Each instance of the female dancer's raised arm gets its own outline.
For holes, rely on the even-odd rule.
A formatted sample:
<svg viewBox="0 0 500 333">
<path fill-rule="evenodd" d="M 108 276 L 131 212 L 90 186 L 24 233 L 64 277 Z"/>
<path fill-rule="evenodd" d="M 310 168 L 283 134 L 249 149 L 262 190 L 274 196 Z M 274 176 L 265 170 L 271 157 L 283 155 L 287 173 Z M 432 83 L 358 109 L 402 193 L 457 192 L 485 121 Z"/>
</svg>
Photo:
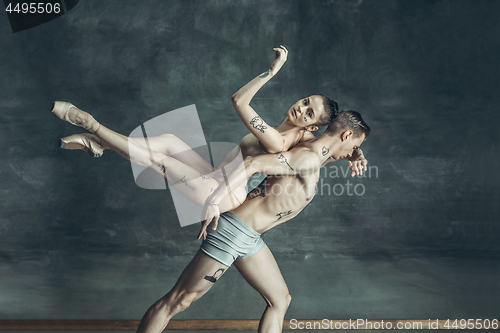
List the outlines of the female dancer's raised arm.
<svg viewBox="0 0 500 333">
<path fill-rule="evenodd" d="M 272 153 L 280 152 L 284 150 L 284 138 L 277 130 L 267 124 L 250 105 L 250 102 L 259 89 L 273 77 L 280 69 L 287 60 L 288 51 L 284 46 L 280 45 L 280 47 L 272 49 L 276 52 L 276 56 L 270 68 L 270 69 L 255 78 L 236 92 L 232 97 L 233 104 L 238 114 L 245 125 L 250 131 L 262 144 L 265 148 L 267 152 Z"/>
</svg>

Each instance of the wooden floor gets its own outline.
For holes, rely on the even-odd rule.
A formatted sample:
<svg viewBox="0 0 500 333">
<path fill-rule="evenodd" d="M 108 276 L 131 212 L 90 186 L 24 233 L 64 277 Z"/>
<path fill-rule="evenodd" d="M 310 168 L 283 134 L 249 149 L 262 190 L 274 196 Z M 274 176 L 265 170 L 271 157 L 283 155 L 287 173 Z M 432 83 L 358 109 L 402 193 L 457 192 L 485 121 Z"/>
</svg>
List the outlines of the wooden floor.
<svg viewBox="0 0 500 333">
<path fill-rule="evenodd" d="M 102 331 L 106 330 L 121 331 L 135 331 L 140 321 L 134 320 L 23 320 L 0 320 L 0 331 L 20 331 L 41 330 L 74 331 L 80 330 L 85 331 Z M 419 329 L 446 329 L 452 320 L 430 320 L 426 319 L 418 320 L 388 320 L 368 320 L 368 322 L 353 326 L 356 320 L 329 320 L 328 324 L 324 323 L 320 320 L 299 320 L 291 322 L 285 319 L 283 328 L 286 330 L 298 329 L 360 329 L 362 330 L 387 328 L 389 322 L 393 330 L 399 327 L 396 325 L 406 325 L 407 329 L 411 329 L 410 326 Z M 173 330 L 257 330 L 259 322 L 258 320 L 171 320 L 166 329 Z"/>
</svg>

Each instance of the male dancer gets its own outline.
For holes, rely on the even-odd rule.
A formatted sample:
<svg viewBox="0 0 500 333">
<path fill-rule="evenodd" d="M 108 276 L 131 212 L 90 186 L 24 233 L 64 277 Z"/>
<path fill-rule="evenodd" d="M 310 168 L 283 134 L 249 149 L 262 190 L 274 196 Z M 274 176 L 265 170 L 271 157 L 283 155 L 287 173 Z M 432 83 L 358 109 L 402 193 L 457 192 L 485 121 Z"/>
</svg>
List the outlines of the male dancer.
<svg viewBox="0 0 500 333">
<path fill-rule="evenodd" d="M 198 238 L 205 238 L 200 249 L 181 275 L 174 287 L 163 297 L 150 307 L 142 319 L 137 332 L 161 332 L 173 316 L 187 308 L 190 304 L 205 294 L 232 263 L 251 286 L 259 292 L 268 303 L 259 325 L 259 332 L 281 332 L 285 313 L 291 300 L 288 289 L 273 255 L 261 237 L 262 233 L 296 216 L 314 197 L 321 166 L 329 162 L 351 157 L 370 133 L 370 129 L 356 111 L 343 111 L 332 122 L 324 134 L 317 138 L 300 144 L 288 152 L 245 158 L 246 173 L 236 170 L 228 176 L 229 187 L 223 181 L 208 199 L 205 208 L 205 220 L 202 225 Z M 256 189 L 249 193 L 244 203 L 231 211 L 219 214 L 218 205 L 228 193 L 228 188 L 236 188 L 250 176 L 258 172 L 270 175 Z M 206 228 L 213 220 L 213 228 Z"/>
</svg>

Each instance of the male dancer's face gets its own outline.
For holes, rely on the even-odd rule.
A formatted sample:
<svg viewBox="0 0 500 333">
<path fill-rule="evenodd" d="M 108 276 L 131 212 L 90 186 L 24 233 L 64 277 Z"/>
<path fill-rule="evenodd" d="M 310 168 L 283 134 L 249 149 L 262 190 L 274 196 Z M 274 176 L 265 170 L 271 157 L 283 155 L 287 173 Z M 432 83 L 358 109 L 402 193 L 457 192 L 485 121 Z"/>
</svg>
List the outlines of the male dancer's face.
<svg viewBox="0 0 500 333">
<path fill-rule="evenodd" d="M 353 138 L 353 136 L 352 131 L 345 131 L 342 135 L 343 140 L 342 141 L 335 155 L 338 155 L 336 156 L 332 156 L 336 159 L 339 159 L 351 157 L 355 149 L 359 148 L 362 143 L 365 139 L 365 135 L 363 133 L 360 137 L 356 138 Z"/>
</svg>

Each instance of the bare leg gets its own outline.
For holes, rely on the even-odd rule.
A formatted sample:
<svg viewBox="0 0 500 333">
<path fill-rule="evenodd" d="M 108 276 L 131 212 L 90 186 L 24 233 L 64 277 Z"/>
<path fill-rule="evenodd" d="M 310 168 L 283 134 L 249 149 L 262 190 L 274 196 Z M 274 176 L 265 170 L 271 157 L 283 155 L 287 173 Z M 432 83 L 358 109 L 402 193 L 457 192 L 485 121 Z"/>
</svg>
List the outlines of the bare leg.
<svg viewBox="0 0 500 333">
<path fill-rule="evenodd" d="M 128 138 L 139 144 L 143 145 L 147 148 L 163 154 L 169 156 L 173 157 L 199 171 L 203 174 L 209 174 L 216 170 L 210 164 L 183 141 L 173 134 L 164 134 L 159 136 L 146 138 L 146 140 L 142 138 Z"/>
<path fill-rule="evenodd" d="M 145 148 L 173 157 L 197 170 L 203 174 L 208 174 L 214 172 L 215 168 L 184 142 L 173 134 L 164 134 L 156 137 L 138 138 L 132 138 L 128 137 L 127 139 L 135 142 Z M 81 133 L 65 137 L 60 139 L 60 147 L 69 150 L 82 150 L 95 157 L 100 157 L 103 153 L 105 149 L 110 149 L 110 146 L 104 141 L 99 139 L 92 134 L 86 133 Z"/>
<path fill-rule="evenodd" d="M 207 197 L 219 186 L 219 182 L 210 175 L 206 175 L 202 174 L 197 170 L 175 158 L 145 148 L 134 141 L 101 125 L 94 134 L 99 138 L 105 142 L 107 146 L 127 159 L 138 164 L 149 167 L 166 178 L 169 183 L 173 185 L 187 198 L 198 205 L 203 206 Z M 220 206 L 221 211 L 226 211 L 236 207 L 243 201 L 247 191 L 243 187 L 232 189 L 232 195 L 226 197 L 221 201 Z"/>
<path fill-rule="evenodd" d="M 239 259 L 234 262 L 234 265 L 250 285 L 260 293 L 267 303 L 266 309 L 260 320 L 258 332 L 273 333 L 282 332 L 283 320 L 291 299 L 288 289 L 278 266 L 269 248 L 267 246 L 256 254 L 246 259 Z"/>
<path fill-rule="evenodd" d="M 207 197 L 219 186 L 219 182 L 208 175 L 203 175 L 197 170 L 175 158 L 167 156 L 161 153 L 148 149 L 127 137 L 113 131 L 99 123 L 89 114 L 75 107 L 69 109 L 68 116 L 71 121 L 81 127 L 95 129 L 93 133 L 101 142 L 104 148 L 113 150 L 123 157 L 135 163 L 149 167 L 166 178 L 169 183 L 173 185 L 187 198 L 198 205 L 203 206 Z M 226 197 L 221 201 L 220 206 L 221 211 L 227 211 L 239 205 L 244 199 L 246 192 L 244 187 L 233 189 L 233 194 Z"/>
<path fill-rule="evenodd" d="M 228 267 L 212 258 L 200 250 L 183 272 L 173 289 L 150 307 L 143 317 L 137 330 L 138 333 L 158 333 L 163 331 L 172 317 L 176 314 L 186 309 L 193 302 L 202 296 L 213 286 L 214 282 L 210 282 L 210 279 L 205 279 L 205 277 L 214 277 L 216 281 L 228 268 Z"/>
</svg>

